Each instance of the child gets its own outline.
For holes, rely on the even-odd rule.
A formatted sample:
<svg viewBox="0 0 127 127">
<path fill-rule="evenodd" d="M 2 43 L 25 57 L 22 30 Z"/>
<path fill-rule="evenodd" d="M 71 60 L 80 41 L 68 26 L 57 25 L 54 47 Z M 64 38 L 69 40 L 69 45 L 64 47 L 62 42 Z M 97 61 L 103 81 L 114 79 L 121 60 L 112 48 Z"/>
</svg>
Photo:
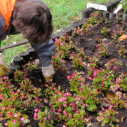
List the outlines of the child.
<svg viewBox="0 0 127 127">
<path fill-rule="evenodd" d="M 28 39 L 28 40 L 35 51 L 38 55 L 41 61 L 42 69 L 42 73 L 46 81 L 53 78 L 54 72 L 55 74 L 54 69 L 51 62 L 52 57 L 55 53 L 55 48 L 53 40 L 51 38 L 53 31 L 52 20 L 52 16 L 48 7 L 46 4 L 38 0 L 2 0 L 0 3 L 1 7 L 0 8 L 0 42 L 6 38 L 6 35 L 9 35 L 22 32 L 24 38 Z M 3 70 L 7 69 L 3 64 L 2 58 L 0 54 L 0 76 L 5 76 L 7 73 Z"/>
</svg>

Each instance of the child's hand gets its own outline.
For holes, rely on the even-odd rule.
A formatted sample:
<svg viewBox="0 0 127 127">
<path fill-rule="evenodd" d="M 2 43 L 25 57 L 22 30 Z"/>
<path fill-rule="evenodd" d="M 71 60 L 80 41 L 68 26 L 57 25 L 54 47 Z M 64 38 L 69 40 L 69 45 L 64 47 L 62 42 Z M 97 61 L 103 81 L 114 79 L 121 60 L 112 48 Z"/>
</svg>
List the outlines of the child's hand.
<svg viewBox="0 0 127 127">
<path fill-rule="evenodd" d="M 0 64 L 0 77 L 7 76 L 9 75 L 10 71 L 10 69 L 9 69 L 5 66 L 2 64 Z"/>
</svg>

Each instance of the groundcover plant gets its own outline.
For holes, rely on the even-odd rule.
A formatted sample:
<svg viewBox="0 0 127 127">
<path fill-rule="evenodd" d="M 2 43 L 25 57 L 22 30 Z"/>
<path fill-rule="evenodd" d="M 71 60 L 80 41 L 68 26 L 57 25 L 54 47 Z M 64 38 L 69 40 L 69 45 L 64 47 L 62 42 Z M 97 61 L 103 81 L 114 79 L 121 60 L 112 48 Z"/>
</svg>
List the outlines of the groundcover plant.
<svg viewBox="0 0 127 127">
<path fill-rule="evenodd" d="M 23 66 L 21 70 L 16 70 L 14 74 L 14 78 L 10 79 L 6 77 L 0 79 L 0 122 L 1 120 L 0 126 L 11 127 L 22 127 L 20 126 L 30 127 L 90 127 L 94 126 L 99 127 L 126 127 L 127 125 L 126 119 L 127 115 L 127 110 L 126 112 L 127 104 L 127 57 L 127 23 L 120 18 L 111 20 L 102 18 L 102 11 L 94 11 L 91 15 L 89 19 L 84 21 L 82 25 L 76 28 L 72 29 L 72 33 L 67 33 L 60 37 L 55 39 L 56 53 L 53 57 L 52 61 L 56 72 L 52 82 L 46 83 L 42 75 L 40 66 L 31 64 L 32 60 L 27 64 Z"/>
</svg>

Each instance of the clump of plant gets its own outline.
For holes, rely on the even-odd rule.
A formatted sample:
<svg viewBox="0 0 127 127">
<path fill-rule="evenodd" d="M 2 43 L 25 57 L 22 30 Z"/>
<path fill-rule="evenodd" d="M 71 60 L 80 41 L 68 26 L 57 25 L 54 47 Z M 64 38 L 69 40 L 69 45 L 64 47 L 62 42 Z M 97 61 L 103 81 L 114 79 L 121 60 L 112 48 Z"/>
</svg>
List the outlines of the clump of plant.
<svg viewBox="0 0 127 127">
<path fill-rule="evenodd" d="M 50 112 L 49 111 L 48 107 L 46 107 L 45 106 L 44 111 L 38 110 L 40 109 L 35 109 L 34 116 L 34 117 L 35 120 L 39 120 L 38 125 L 41 127 L 49 126 L 50 127 L 55 127 L 53 125 L 54 121 Z M 55 114 L 55 113 L 54 112 L 54 114 Z"/>
<path fill-rule="evenodd" d="M 76 50 L 77 50 L 77 48 L 75 44 L 70 40 L 69 43 L 68 47 L 69 45 L 69 49 Z"/>
<path fill-rule="evenodd" d="M 96 110 L 97 109 L 96 104 L 101 102 L 99 100 L 97 97 L 98 93 L 96 89 L 94 89 L 88 84 L 84 84 L 85 80 L 85 79 L 81 77 L 82 76 L 77 73 L 78 72 L 73 72 L 75 73 L 71 76 L 68 76 L 69 82 L 69 83 L 71 86 L 71 91 L 76 92 L 75 96 L 79 96 L 77 97 L 80 98 L 78 105 L 83 107 L 81 108 L 84 109 L 85 109 L 92 112 Z"/>
<path fill-rule="evenodd" d="M 23 71 L 19 70 L 16 70 L 14 73 L 14 80 L 19 83 L 20 83 L 25 79 L 25 75 Z"/>
<path fill-rule="evenodd" d="M 78 55 L 73 54 L 73 58 L 74 57 L 72 61 L 72 63 L 73 63 L 75 68 L 79 68 L 80 69 L 84 68 L 85 64 L 82 60 L 82 58 Z"/>
<path fill-rule="evenodd" d="M 99 69 L 101 70 L 96 69 L 94 72 L 93 82 L 94 86 L 92 86 L 98 90 L 105 91 L 106 93 L 111 85 L 112 78 L 108 75 L 108 71 L 104 69 Z"/>
<path fill-rule="evenodd" d="M 104 43 L 99 43 L 101 44 L 97 44 L 96 47 L 97 47 L 99 51 L 98 51 L 100 55 L 105 57 L 108 56 L 109 56 L 108 46 L 107 48 Z"/>
<path fill-rule="evenodd" d="M 126 57 L 125 53 L 127 52 L 125 45 L 121 45 L 121 49 L 118 50 L 119 55 L 122 57 Z"/>
<path fill-rule="evenodd" d="M 113 40 L 112 42 L 113 42 L 117 43 L 118 41 L 118 37 L 119 37 L 124 34 L 124 31 L 121 29 L 117 30 L 113 29 L 113 33 L 111 35 L 113 36 L 111 36 Z"/>
<path fill-rule="evenodd" d="M 57 54 L 52 57 L 52 61 L 54 68 L 60 69 L 64 67 L 64 65 L 61 60 L 59 55 Z"/>
<path fill-rule="evenodd" d="M 73 91 L 78 93 L 79 89 L 80 88 L 83 83 L 84 85 L 85 80 L 86 79 L 82 78 L 83 77 L 76 72 L 74 72 L 72 76 L 69 76 L 67 77 L 69 81 L 69 83 L 71 86 L 70 92 L 71 91 Z"/>
<path fill-rule="evenodd" d="M 109 29 L 105 27 L 104 26 L 101 30 L 101 34 L 106 35 L 104 36 L 109 36 L 110 34 L 110 29 Z"/>
<path fill-rule="evenodd" d="M 107 64 L 104 65 L 106 66 L 108 73 L 108 75 L 113 78 L 116 78 L 118 73 L 118 67 L 116 66 L 121 65 L 122 65 L 122 61 L 118 60 L 114 58 L 115 59 L 111 59 L 110 62 L 109 60 Z"/>
<path fill-rule="evenodd" d="M 91 29 L 89 28 L 93 25 L 89 24 L 89 22 L 85 21 L 82 26 L 82 27 L 85 31 L 87 35 L 92 35 Z"/>
<path fill-rule="evenodd" d="M 74 28 L 72 31 L 72 36 L 81 35 L 85 34 L 84 33 L 84 32 L 83 28 L 77 27 L 78 28 Z"/>
<path fill-rule="evenodd" d="M 63 40 L 63 37 L 61 37 L 58 39 L 56 38 L 55 40 L 56 52 L 59 52 L 61 58 L 68 59 L 69 59 L 70 55 L 69 50 L 69 44 L 64 41 L 66 40 Z"/>
<path fill-rule="evenodd" d="M 113 123 L 115 122 L 119 122 L 119 118 L 118 120 L 115 116 L 117 115 L 115 114 L 119 114 L 113 109 L 112 110 L 112 106 L 107 109 L 104 109 L 103 107 L 103 111 L 101 111 L 98 113 L 97 120 L 102 123 L 100 124 L 103 126 L 107 123 L 109 123 L 111 127 L 114 127 Z"/>
<path fill-rule="evenodd" d="M 32 71 L 36 69 L 40 69 L 38 66 L 38 65 L 31 64 L 31 62 L 29 62 L 22 67 L 27 71 Z"/>
<path fill-rule="evenodd" d="M 89 21 L 91 24 L 96 24 L 98 20 L 99 11 L 95 11 L 95 12 L 90 14 Z"/>
<path fill-rule="evenodd" d="M 96 64 L 96 68 L 101 64 L 100 57 L 101 56 L 97 54 L 92 57 L 89 57 L 89 62 L 93 64 Z"/>
<path fill-rule="evenodd" d="M 127 84 L 126 86 L 127 82 L 127 74 L 123 73 L 121 74 L 120 74 L 118 78 L 116 80 L 116 84 L 117 84 L 119 89 L 125 91 L 127 91 Z"/>
<path fill-rule="evenodd" d="M 81 49 L 80 47 L 79 51 L 78 56 L 82 58 L 84 59 L 82 60 L 86 60 L 87 58 L 87 56 L 85 56 L 85 53 L 82 47 Z"/>
</svg>

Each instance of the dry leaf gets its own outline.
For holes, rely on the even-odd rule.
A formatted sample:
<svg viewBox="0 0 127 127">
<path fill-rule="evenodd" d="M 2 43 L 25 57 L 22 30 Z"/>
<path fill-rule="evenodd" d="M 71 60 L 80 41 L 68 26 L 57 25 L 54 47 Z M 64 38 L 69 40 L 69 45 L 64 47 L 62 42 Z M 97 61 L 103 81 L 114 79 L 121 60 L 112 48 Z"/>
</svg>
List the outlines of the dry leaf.
<svg viewBox="0 0 127 127">
<path fill-rule="evenodd" d="M 125 102 L 124 107 L 127 108 L 127 103 L 126 104 Z"/>
<path fill-rule="evenodd" d="M 121 121 L 119 119 L 115 119 L 112 121 L 119 123 Z"/>
<path fill-rule="evenodd" d="M 123 41 L 127 39 L 127 35 L 123 34 L 125 35 L 123 35 L 120 37 L 119 37 L 118 41 Z"/>
<path fill-rule="evenodd" d="M 86 62 L 82 62 L 84 66 L 86 66 Z"/>
<path fill-rule="evenodd" d="M 110 99 L 115 97 L 115 94 L 113 94 L 107 93 L 106 95 L 107 99 Z"/>
<path fill-rule="evenodd" d="M 91 117 L 90 117 L 86 119 L 86 122 L 91 122 Z"/>
<path fill-rule="evenodd" d="M 47 98 L 44 98 L 44 103 L 47 104 L 49 103 L 47 102 L 49 102 Z"/>
<path fill-rule="evenodd" d="M 106 103 L 102 103 L 102 107 L 103 106 L 107 108 L 110 107 L 110 104 Z"/>
<path fill-rule="evenodd" d="M 122 92 L 116 92 L 116 94 L 119 98 L 119 100 L 122 96 Z"/>
<path fill-rule="evenodd" d="M 123 120 L 127 117 L 122 117 L 121 120 L 123 123 Z"/>
<path fill-rule="evenodd" d="M 114 86 L 114 85 L 110 87 L 109 91 L 116 92 L 116 91 L 118 88 L 118 86 Z"/>
<path fill-rule="evenodd" d="M 79 72 L 76 74 L 80 75 L 84 74 L 84 72 L 80 71 L 82 72 Z"/>
<path fill-rule="evenodd" d="M 101 111 L 99 112 L 98 113 L 99 116 L 103 116 L 103 112 Z"/>
<path fill-rule="evenodd" d="M 63 63 L 67 63 L 67 61 L 63 59 L 61 59 L 62 64 Z"/>
<path fill-rule="evenodd" d="M 74 59 L 74 55 L 70 55 L 69 59 Z"/>
<path fill-rule="evenodd" d="M 100 98 L 101 101 L 105 103 L 107 103 L 105 102 L 109 103 L 109 100 L 106 98 Z"/>
<path fill-rule="evenodd" d="M 123 99 L 126 99 L 127 101 L 127 94 L 125 93 L 123 93 Z"/>
<path fill-rule="evenodd" d="M 118 123 L 116 126 L 117 127 L 119 127 Z"/>
<path fill-rule="evenodd" d="M 35 59 L 35 61 L 33 61 L 33 64 L 39 66 L 40 64 L 40 60 L 39 59 Z"/>
<path fill-rule="evenodd" d="M 102 122 L 104 119 L 104 117 L 102 116 L 97 116 L 97 120 L 100 122 Z"/>
</svg>

